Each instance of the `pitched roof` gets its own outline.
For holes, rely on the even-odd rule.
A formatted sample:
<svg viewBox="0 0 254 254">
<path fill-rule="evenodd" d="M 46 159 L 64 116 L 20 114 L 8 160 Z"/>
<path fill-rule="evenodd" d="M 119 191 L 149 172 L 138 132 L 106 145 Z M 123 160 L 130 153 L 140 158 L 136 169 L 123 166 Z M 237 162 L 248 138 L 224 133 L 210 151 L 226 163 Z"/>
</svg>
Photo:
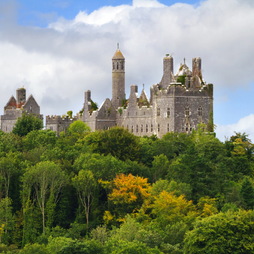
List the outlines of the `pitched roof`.
<svg viewBox="0 0 254 254">
<path fill-rule="evenodd" d="M 125 59 L 119 48 L 118 48 L 115 53 L 112 59 Z"/>
</svg>

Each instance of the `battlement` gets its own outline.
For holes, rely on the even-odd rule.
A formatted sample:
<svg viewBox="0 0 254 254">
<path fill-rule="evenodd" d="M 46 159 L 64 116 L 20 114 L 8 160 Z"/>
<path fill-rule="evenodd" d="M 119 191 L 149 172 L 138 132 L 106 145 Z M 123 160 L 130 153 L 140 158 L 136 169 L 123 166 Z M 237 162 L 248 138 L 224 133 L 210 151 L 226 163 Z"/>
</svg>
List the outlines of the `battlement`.
<svg viewBox="0 0 254 254">
<path fill-rule="evenodd" d="M 61 123 L 59 122 L 64 123 L 71 123 L 78 120 L 78 116 L 74 116 L 73 118 L 69 118 L 68 116 L 63 116 L 65 117 L 58 115 L 56 115 L 52 116 L 54 115 L 48 116 L 50 115 L 46 116 L 46 124 L 49 123 L 47 124 Z"/>
</svg>

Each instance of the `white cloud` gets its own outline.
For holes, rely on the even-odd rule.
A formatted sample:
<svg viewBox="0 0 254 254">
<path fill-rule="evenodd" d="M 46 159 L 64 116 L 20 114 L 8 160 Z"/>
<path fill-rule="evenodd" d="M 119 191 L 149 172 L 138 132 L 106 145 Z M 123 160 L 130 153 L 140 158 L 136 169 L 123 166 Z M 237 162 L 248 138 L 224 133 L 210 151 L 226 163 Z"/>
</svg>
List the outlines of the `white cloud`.
<svg viewBox="0 0 254 254">
<path fill-rule="evenodd" d="M 179 3 L 171 6 L 166 6 L 155 0 L 134 0 L 132 5 L 120 5 L 115 7 L 105 6 L 89 14 L 83 11 L 79 12 L 74 20 L 66 20 L 62 18 L 45 28 L 19 26 L 14 23 L 15 17 L 10 21 L 10 15 L 4 16 L 0 28 L 0 82 L 1 86 L 0 101 L 0 114 L 2 114 L 4 105 L 17 88 L 25 84 L 28 94 L 32 93 L 41 107 L 43 114 L 62 114 L 71 109 L 76 112 L 83 107 L 83 92 L 88 89 L 92 90 L 92 98 L 100 104 L 107 97 L 111 98 L 111 59 L 116 49 L 116 43 L 120 42 L 120 48 L 126 59 L 126 95 L 129 96 L 129 88 L 131 84 L 145 85 L 146 91 L 154 83 L 158 83 L 162 76 L 162 58 L 167 53 L 172 53 L 175 60 L 175 73 L 184 56 L 187 60 L 187 64 L 191 67 L 191 57 L 200 56 L 203 60 L 202 65 L 204 80 L 213 83 L 217 91 L 222 87 L 247 87 L 250 82 L 254 80 L 254 63 L 252 53 L 254 49 L 254 6 L 251 1 L 227 0 L 211 0 L 203 1 L 197 6 Z"/>
<path fill-rule="evenodd" d="M 226 137 L 227 138 L 229 139 L 233 134 L 234 136 L 234 132 L 239 132 L 243 133 L 245 132 L 252 141 L 253 143 L 254 141 L 254 114 L 249 114 L 251 115 L 242 118 L 236 123 L 229 125 L 217 125 L 216 131 L 216 135 L 221 141 L 225 141 Z"/>
</svg>

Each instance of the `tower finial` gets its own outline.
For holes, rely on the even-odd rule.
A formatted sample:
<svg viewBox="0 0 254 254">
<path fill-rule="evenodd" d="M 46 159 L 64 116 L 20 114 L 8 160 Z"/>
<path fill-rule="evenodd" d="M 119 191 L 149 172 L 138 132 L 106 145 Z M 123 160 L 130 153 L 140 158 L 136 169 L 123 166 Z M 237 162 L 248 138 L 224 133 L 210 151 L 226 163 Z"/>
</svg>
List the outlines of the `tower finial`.
<svg viewBox="0 0 254 254">
<path fill-rule="evenodd" d="M 185 65 L 185 60 L 186 60 L 184 56 L 184 63 Z"/>
<path fill-rule="evenodd" d="M 117 43 L 117 49 L 119 49 L 119 43 Z"/>
</svg>

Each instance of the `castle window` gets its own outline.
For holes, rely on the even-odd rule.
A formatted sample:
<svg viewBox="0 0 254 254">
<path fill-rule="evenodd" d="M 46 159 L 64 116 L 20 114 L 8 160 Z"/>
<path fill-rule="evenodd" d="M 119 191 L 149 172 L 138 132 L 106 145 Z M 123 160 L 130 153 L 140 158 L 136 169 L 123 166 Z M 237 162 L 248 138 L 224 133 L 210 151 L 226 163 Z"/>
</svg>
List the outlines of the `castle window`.
<svg viewBox="0 0 254 254">
<path fill-rule="evenodd" d="M 199 106 L 198 111 L 198 116 L 202 116 L 202 112 L 203 114 L 202 109 L 202 108 L 203 107 Z"/>
<path fill-rule="evenodd" d="M 148 132 L 148 124 L 146 124 L 146 132 Z"/>
<path fill-rule="evenodd" d="M 117 61 L 117 71 L 119 68 L 119 63 Z"/>
<path fill-rule="evenodd" d="M 115 68 L 115 63 L 113 61 L 113 71 Z"/>
<path fill-rule="evenodd" d="M 124 68 L 124 63 L 122 61 L 121 66 L 122 71 Z"/>
<path fill-rule="evenodd" d="M 161 108 L 157 107 L 157 116 L 160 116 L 160 109 Z"/>
<path fill-rule="evenodd" d="M 160 124 L 158 124 L 158 132 L 160 132 Z"/>
<path fill-rule="evenodd" d="M 141 124 L 141 132 L 143 132 L 143 124 Z"/>
<path fill-rule="evenodd" d="M 167 108 L 167 117 L 171 116 L 170 115 L 170 108 Z"/>
<path fill-rule="evenodd" d="M 167 125 L 167 132 L 169 132 L 169 122 Z"/>
<path fill-rule="evenodd" d="M 134 131 L 134 126 L 132 124 L 131 129 L 132 134 Z"/>
<path fill-rule="evenodd" d="M 138 125 L 136 125 L 136 132 L 138 132 Z"/>
<path fill-rule="evenodd" d="M 188 132 L 188 123 L 186 123 L 186 132 Z"/>
<path fill-rule="evenodd" d="M 189 116 L 189 107 L 187 105 L 185 108 L 185 115 L 188 116 Z"/>
<path fill-rule="evenodd" d="M 192 130 L 191 124 L 190 123 L 190 133 Z"/>
<path fill-rule="evenodd" d="M 153 132 L 153 124 L 151 124 L 151 132 Z"/>
</svg>

